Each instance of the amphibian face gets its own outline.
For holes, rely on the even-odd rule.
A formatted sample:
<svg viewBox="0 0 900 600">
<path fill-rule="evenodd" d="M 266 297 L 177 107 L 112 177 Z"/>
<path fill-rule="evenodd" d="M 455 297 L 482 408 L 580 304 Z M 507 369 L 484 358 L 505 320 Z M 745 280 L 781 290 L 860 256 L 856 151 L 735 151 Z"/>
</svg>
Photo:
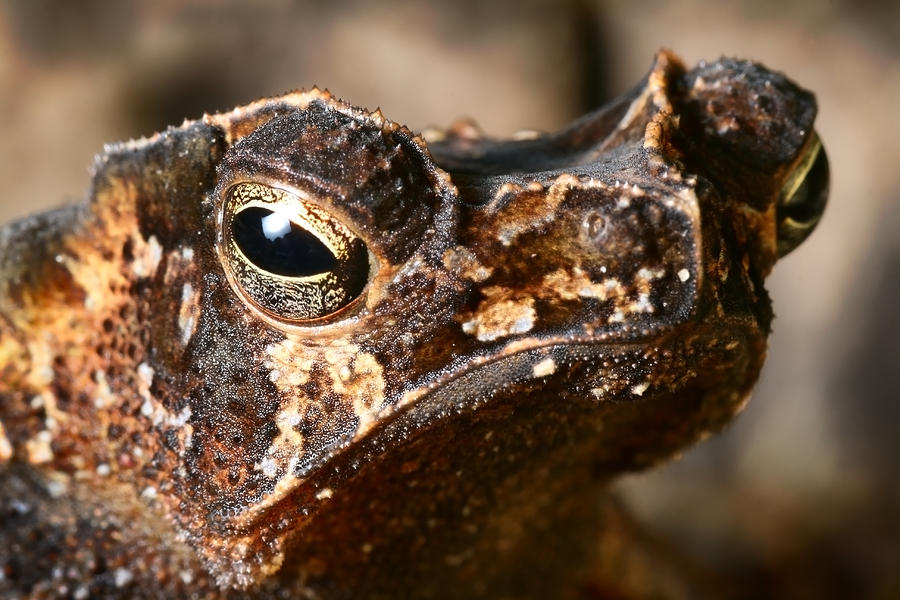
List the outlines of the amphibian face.
<svg viewBox="0 0 900 600">
<path fill-rule="evenodd" d="M 742 407 L 762 365 L 772 313 L 762 282 L 774 263 L 804 238 L 823 210 L 828 166 L 813 127 L 815 104 L 812 95 L 755 63 L 724 60 L 686 71 L 674 56 L 661 52 L 647 78 L 625 96 L 554 134 L 510 141 L 484 139 L 453 128 L 426 141 L 380 115 L 352 107 L 322 91 L 293 93 L 187 123 L 146 140 L 113 146 L 98 158 L 88 202 L 7 225 L 0 238 L 0 595 L 99 597 L 185 596 L 406 597 L 524 597 L 566 597 L 583 584 L 602 521 L 595 508 L 598 490 L 612 475 L 659 461 L 721 427 Z"/>
</svg>

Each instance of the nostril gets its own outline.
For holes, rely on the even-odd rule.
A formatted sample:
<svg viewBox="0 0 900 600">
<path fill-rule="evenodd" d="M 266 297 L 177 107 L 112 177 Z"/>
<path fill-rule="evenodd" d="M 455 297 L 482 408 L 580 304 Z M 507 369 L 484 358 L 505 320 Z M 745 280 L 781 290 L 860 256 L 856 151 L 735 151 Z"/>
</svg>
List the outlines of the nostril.
<svg viewBox="0 0 900 600">
<path fill-rule="evenodd" d="M 596 211 L 591 211 L 584 217 L 583 224 L 584 231 L 591 242 L 596 242 L 604 238 L 608 227 L 607 219 L 603 215 Z"/>
</svg>

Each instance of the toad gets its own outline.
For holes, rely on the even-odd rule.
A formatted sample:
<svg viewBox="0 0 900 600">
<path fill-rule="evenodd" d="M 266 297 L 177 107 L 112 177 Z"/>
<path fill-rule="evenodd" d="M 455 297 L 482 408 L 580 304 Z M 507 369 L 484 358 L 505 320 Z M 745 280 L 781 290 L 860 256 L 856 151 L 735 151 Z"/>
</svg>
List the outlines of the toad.
<svg viewBox="0 0 900 600">
<path fill-rule="evenodd" d="M 618 474 L 652 465 L 722 428 L 745 404 L 763 362 L 773 314 L 763 283 L 775 262 L 803 241 L 821 215 L 827 194 L 828 164 L 814 128 L 815 98 L 782 76 L 751 62 L 724 59 L 688 70 L 670 53 L 661 51 L 648 75 L 628 93 L 558 132 L 496 141 L 463 124 L 422 138 L 380 114 L 354 107 L 323 91 L 296 92 L 185 123 L 147 139 L 110 146 L 96 160 L 88 201 L 9 224 L 0 231 L 0 591 L 3 597 L 574 598 L 592 589 L 625 594 L 625 573 L 604 580 L 610 565 L 627 563 L 615 510 L 602 500 L 604 487 Z"/>
</svg>

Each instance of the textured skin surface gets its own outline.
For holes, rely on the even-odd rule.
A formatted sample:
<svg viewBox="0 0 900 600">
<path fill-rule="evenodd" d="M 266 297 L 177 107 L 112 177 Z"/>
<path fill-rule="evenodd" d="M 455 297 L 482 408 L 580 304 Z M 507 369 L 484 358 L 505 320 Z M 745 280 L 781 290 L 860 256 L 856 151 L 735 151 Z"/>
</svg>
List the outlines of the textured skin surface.
<svg viewBox="0 0 900 600">
<path fill-rule="evenodd" d="M 610 510 L 599 510 L 602 486 L 616 473 L 648 466 L 721 428 L 743 405 L 762 365 L 772 313 L 762 282 L 776 260 L 776 205 L 780 190 L 812 136 L 813 96 L 752 62 L 721 61 L 686 72 L 674 56 L 662 52 L 646 80 L 617 101 L 554 134 L 518 141 L 484 140 L 457 126 L 426 142 L 401 126 L 314 90 L 263 101 L 176 127 L 147 140 L 109 147 L 98 160 L 88 203 L 7 225 L 0 233 L 0 595 L 12 597 L 419 597 L 575 597 L 591 592 L 626 593 L 608 577 Z M 374 267 L 363 295 L 333 315 L 311 322 L 287 322 L 246 302 L 224 252 L 223 198 L 241 181 L 273 186 L 306 198 L 365 241 Z"/>
</svg>

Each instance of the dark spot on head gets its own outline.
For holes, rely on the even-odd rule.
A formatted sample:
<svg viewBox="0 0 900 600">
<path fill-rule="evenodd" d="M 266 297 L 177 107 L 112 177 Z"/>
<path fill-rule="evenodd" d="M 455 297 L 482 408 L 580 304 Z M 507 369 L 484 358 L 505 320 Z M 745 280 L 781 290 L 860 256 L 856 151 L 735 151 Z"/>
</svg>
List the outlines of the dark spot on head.
<svg viewBox="0 0 900 600">
<path fill-rule="evenodd" d="M 162 450 L 158 450 L 154 455 L 150 463 L 150 467 L 152 467 L 154 471 L 157 471 L 164 468 L 166 464 L 166 455 Z"/>
<path fill-rule="evenodd" d="M 170 450 L 174 452 L 178 450 L 179 446 L 179 442 L 177 432 L 177 430 L 173 428 L 170 428 L 166 430 L 164 437 L 164 443 L 166 447 Z"/>
<path fill-rule="evenodd" d="M 108 334 L 113 332 L 114 326 L 114 325 L 111 319 L 107 318 L 103 320 L 102 325 L 104 332 Z"/>
<path fill-rule="evenodd" d="M 213 461 L 214 465 L 218 468 L 223 468 L 228 462 L 227 457 L 224 453 L 216 451 L 213 456 Z"/>
<path fill-rule="evenodd" d="M 130 237 L 123 245 L 122 250 L 122 255 L 123 261 L 127 263 L 131 263 L 134 259 L 133 248 L 133 242 Z"/>
<path fill-rule="evenodd" d="M 227 477 L 229 484 L 233 485 L 237 484 L 240 479 L 240 470 L 237 466 L 233 466 L 229 468 Z"/>
<path fill-rule="evenodd" d="M 166 395 L 166 391 L 163 386 L 163 380 L 159 377 L 154 376 L 149 389 L 150 394 L 157 398 L 164 398 Z M 131 356 L 131 348 L 129 348 L 129 356 Z"/>
<path fill-rule="evenodd" d="M 305 416 L 295 428 L 299 433 L 305 437 L 312 437 L 317 432 L 318 426 L 318 422 L 322 419 L 321 410 L 318 405 L 311 405 L 307 410 Z"/>
<path fill-rule="evenodd" d="M 760 112 L 767 114 L 773 113 L 774 103 L 772 98 L 768 96 L 764 95 L 757 96 L 757 106 Z"/>
</svg>

